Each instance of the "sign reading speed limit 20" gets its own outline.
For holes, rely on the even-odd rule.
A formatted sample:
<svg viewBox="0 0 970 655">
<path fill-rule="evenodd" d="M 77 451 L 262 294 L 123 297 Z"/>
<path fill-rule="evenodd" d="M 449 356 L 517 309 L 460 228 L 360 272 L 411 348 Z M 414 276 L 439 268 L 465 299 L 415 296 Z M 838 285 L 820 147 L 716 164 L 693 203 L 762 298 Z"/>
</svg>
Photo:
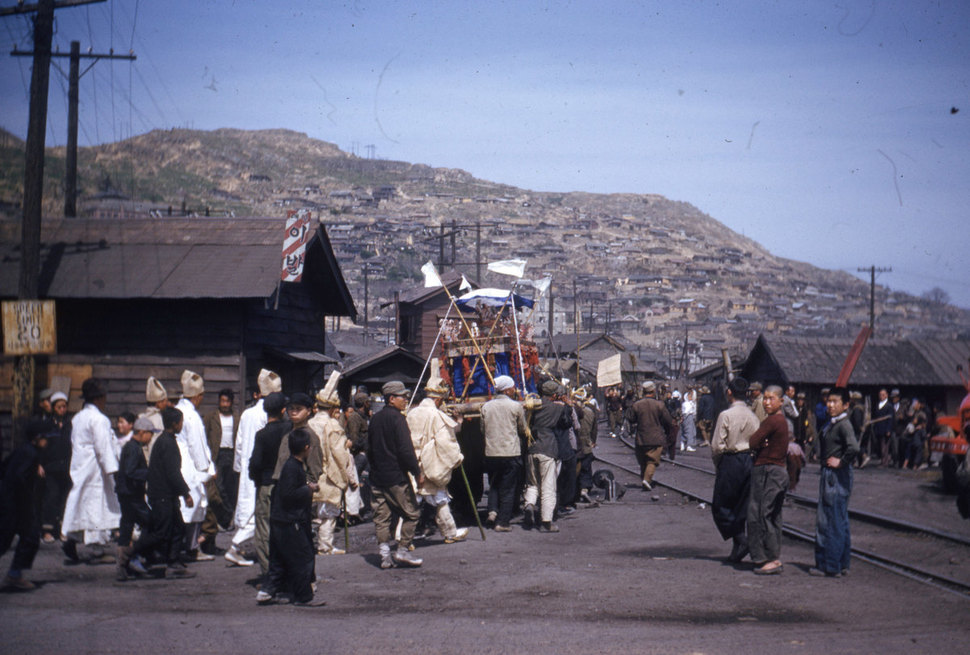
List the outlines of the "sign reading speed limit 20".
<svg viewBox="0 0 970 655">
<path fill-rule="evenodd" d="M 2 301 L 2 321 L 4 348 L 4 355 L 56 354 L 56 335 L 55 302 L 51 300 Z"/>
</svg>

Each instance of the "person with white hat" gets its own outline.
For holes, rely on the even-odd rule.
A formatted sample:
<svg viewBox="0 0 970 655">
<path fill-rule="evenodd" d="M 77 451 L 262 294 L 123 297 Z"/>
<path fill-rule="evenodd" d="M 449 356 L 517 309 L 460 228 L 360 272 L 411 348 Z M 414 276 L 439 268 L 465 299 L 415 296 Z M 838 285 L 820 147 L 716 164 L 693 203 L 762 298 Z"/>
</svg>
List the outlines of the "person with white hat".
<svg viewBox="0 0 970 655">
<path fill-rule="evenodd" d="M 263 398 L 271 393 L 282 391 L 282 382 L 279 375 L 266 369 L 261 369 L 257 379 L 259 396 L 255 404 L 243 412 L 240 417 L 235 446 L 234 471 L 240 474 L 234 523 L 237 529 L 229 549 L 224 556 L 227 561 L 239 566 L 253 566 L 255 562 L 243 556 L 241 548 L 244 543 L 255 536 L 255 516 L 256 488 L 248 473 L 256 432 L 266 426 L 267 415 L 263 407 Z"/>
<path fill-rule="evenodd" d="M 424 390 L 426 397 L 408 412 L 407 419 L 413 445 L 419 461 L 424 480 L 417 489 L 418 501 L 434 507 L 436 524 L 447 545 L 467 538 L 467 528 L 457 528 L 449 506 L 450 497 L 448 487 L 453 471 L 461 464 L 463 457 L 456 435 L 456 428 L 460 425 L 461 419 L 457 421 L 440 409 L 445 398 L 450 394 L 451 390 L 440 377 L 434 376 L 428 382 Z M 437 367 L 431 369 L 436 373 Z"/>
<path fill-rule="evenodd" d="M 513 378 L 506 375 L 499 375 L 494 380 L 496 395 L 482 405 L 481 411 L 485 445 L 486 468 L 489 478 L 489 486 L 487 523 L 494 526 L 495 532 L 507 532 L 511 530 L 510 523 L 514 509 L 516 487 L 522 471 L 522 445 L 527 438 L 528 430 L 523 406 L 516 401 L 517 391 Z"/>
<path fill-rule="evenodd" d="M 72 428 L 71 421 L 67 414 L 68 396 L 64 392 L 55 391 L 48 398 L 53 412 L 45 417 L 52 420 L 57 429 L 56 433 L 49 436 L 47 447 L 42 452 L 42 462 L 45 474 L 44 479 L 43 505 L 41 513 L 43 542 L 47 544 L 53 544 L 60 533 L 60 526 L 65 506 L 72 484 L 70 474 L 72 447 L 71 432 Z"/>
<path fill-rule="evenodd" d="M 182 475 L 189 487 L 193 502 L 192 507 L 182 503 L 182 516 L 186 526 L 185 548 L 189 558 L 201 561 L 211 561 L 215 557 L 199 550 L 200 543 L 201 525 L 208 508 L 208 499 L 206 491 L 206 483 L 215 473 L 208 446 L 203 420 L 198 410 L 205 396 L 204 381 L 199 374 L 186 369 L 181 375 L 182 397 L 176 406 L 183 414 L 183 428 L 176 436 L 182 460 Z"/>
<path fill-rule="evenodd" d="M 324 555 L 336 555 L 345 554 L 345 550 L 334 545 L 334 533 L 338 517 L 341 512 L 344 494 L 357 488 L 356 468 L 350 452 L 351 443 L 339 421 L 340 413 L 340 401 L 336 388 L 340 375 L 339 371 L 333 371 L 325 387 L 316 394 L 315 400 L 319 411 L 308 421 L 308 427 L 320 443 L 322 459 L 322 472 L 317 481 L 319 486 L 313 497 L 314 513 L 318 521 L 316 553 Z M 348 513 L 351 513 L 348 498 Z"/>
<path fill-rule="evenodd" d="M 172 405 L 167 392 L 163 384 L 152 375 L 147 379 L 146 388 L 146 409 L 139 414 L 137 418 L 146 418 L 151 421 L 158 431 L 152 438 L 147 446 L 144 447 L 146 460 L 150 461 L 151 453 L 158 436 L 164 429 L 161 417 L 161 411 Z"/>
</svg>

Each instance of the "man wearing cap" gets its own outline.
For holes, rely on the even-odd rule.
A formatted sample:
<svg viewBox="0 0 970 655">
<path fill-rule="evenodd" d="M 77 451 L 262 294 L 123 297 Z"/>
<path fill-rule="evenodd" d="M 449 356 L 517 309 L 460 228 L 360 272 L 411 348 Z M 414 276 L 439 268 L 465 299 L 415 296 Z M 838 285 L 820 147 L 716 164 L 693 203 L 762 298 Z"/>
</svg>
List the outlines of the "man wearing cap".
<svg viewBox="0 0 970 655">
<path fill-rule="evenodd" d="M 0 558 L 8 551 L 15 535 L 19 538 L 9 570 L 0 586 L 23 591 L 33 590 L 36 585 L 24 578 L 21 572 L 31 568 L 40 544 L 40 518 L 37 513 L 37 501 L 36 494 L 39 482 L 44 476 L 41 458 L 49 436 L 57 431 L 49 418 L 35 417 L 26 424 L 25 441 L 12 452 L 5 461 L 0 480 Z"/>
<path fill-rule="evenodd" d="M 55 542 L 55 535 L 59 535 L 65 506 L 72 484 L 70 474 L 70 468 L 72 449 L 71 434 L 72 424 L 67 415 L 68 396 L 64 393 L 56 390 L 49 397 L 52 413 L 44 417 L 50 419 L 55 427 L 55 432 L 49 435 L 47 445 L 42 452 L 42 463 L 45 473 L 43 485 L 44 497 L 41 516 L 42 522 L 43 542 L 50 544 Z"/>
<path fill-rule="evenodd" d="M 422 502 L 435 508 L 435 521 L 446 545 L 466 539 L 468 528 L 457 528 L 449 506 L 450 497 L 448 489 L 453 470 L 461 464 L 463 458 L 455 431 L 461 423 L 439 409 L 451 390 L 439 377 L 431 377 L 424 390 L 426 397 L 409 411 L 406 418 L 411 435 L 412 442 L 423 476 L 423 482 L 417 490 L 418 502 Z"/>
<path fill-rule="evenodd" d="M 133 530 L 136 523 L 143 532 L 149 529 L 150 509 L 145 499 L 148 469 L 142 446 L 147 445 L 157 433 L 154 425 L 148 418 L 141 418 L 134 421 L 132 438 L 122 446 L 119 462 L 119 470 L 115 476 L 115 490 L 118 497 L 121 514 L 118 543 L 117 568 L 116 579 L 120 581 L 127 581 L 133 546 L 132 541 Z M 144 573 L 144 569 L 137 561 L 133 566 L 138 573 Z"/>
<path fill-rule="evenodd" d="M 497 532 L 508 532 L 515 503 L 515 492 L 522 468 L 521 447 L 528 434 L 524 408 L 515 400 L 517 393 L 513 379 L 505 374 L 494 379 L 496 396 L 482 405 L 481 412 L 485 443 L 485 466 L 489 476 L 488 521 Z"/>
<path fill-rule="evenodd" d="M 381 557 L 381 569 L 393 568 L 395 562 L 408 566 L 420 566 L 424 561 L 409 551 L 420 514 L 413 488 L 407 475 L 415 477 L 419 487 L 425 483 L 413 446 L 408 423 L 404 415 L 410 393 L 401 381 L 389 381 L 382 388 L 386 406 L 373 416 L 368 427 L 368 456 L 371 472 L 373 518 Z M 392 520 L 395 515 L 401 519 L 400 538 L 396 551 L 391 555 Z"/>
<path fill-rule="evenodd" d="M 183 520 L 186 526 L 185 548 L 189 558 L 204 561 L 211 561 L 214 557 L 199 550 L 202 520 L 206 517 L 208 506 L 206 483 L 216 473 L 210 457 L 204 424 L 198 409 L 203 401 L 205 392 L 203 377 L 192 371 L 186 370 L 181 374 L 182 397 L 176 406 L 183 414 L 183 428 L 176 436 L 180 451 L 183 477 L 188 485 L 193 499 L 193 506 L 182 505 Z"/>
<path fill-rule="evenodd" d="M 763 405 L 762 393 L 763 387 L 760 382 L 755 381 L 750 384 L 749 391 L 749 403 L 750 407 L 759 421 L 760 422 L 766 418 L 767 414 Z"/>
<path fill-rule="evenodd" d="M 284 438 L 292 429 L 292 425 L 287 419 L 285 413 L 288 398 L 280 392 L 274 392 L 267 395 L 261 402 L 267 417 L 267 424 L 255 434 L 252 452 L 248 462 L 248 477 L 257 489 L 254 511 L 254 542 L 257 559 L 264 575 L 268 572 L 269 562 L 270 523 L 271 498 L 274 484 L 274 474 L 281 446 L 289 452 L 288 443 Z"/>
<path fill-rule="evenodd" d="M 529 426 L 532 437 L 526 462 L 526 484 L 524 492 L 524 527 L 529 530 L 536 525 L 536 503 L 540 501 L 540 532 L 559 532 L 559 528 L 553 521 L 557 500 L 557 483 L 559 464 L 559 444 L 560 436 L 572 427 L 571 413 L 565 405 L 553 401 L 560 392 L 561 385 L 554 380 L 546 380 L 540 387 L 542 405 L 534 411 Z"/>
<path fill-rule="evenodd" d="M 236 528 L 230 548 L 224 556 L 227 561 L 240 566 L 252 566 L 255 562 L 243 556 L 241 549 L 243 544 L 255 536 L 255 518 L 256 486 L 249 474 L 249 465 L 254 446 L 255 434 L 266 425 L 267 415 L 263 406 L 264 398 L 271 393 L 280 392 L 282 387 L 281 378 L 274 372 L 261 368 L 257 379 L 258 389 L 258 397 L 254 405 L 241 414 L 236 438 L 233 469 L 239 476 L 239 481 L 234 520 Z"/>
<path fill-rule="evenodd" d="M 344 493 L 357 487 L 356 469 L 350 450 L 351 442 L 340 423 L 340 400 L 335 387 L 340 373 L 335 371 L 324 389 L 320 390 L 316 396 L 317 413 L 309 420 L 308 427 L 319 443 L 322 458 L 321 473 L 317 479 L 318 487 L 313 496 L 314 514 L 319 522 L 317 530 L 317 553 L 325 555 L 344 555 L 346 551 L 334 545 L 334 535 L 337 519 L 341 512 Z M 348 497 L 347 514 L 359 513 L 353 512 Z"/>
<path fill-rule="evenodd" d="M 172 406 L 167 392 L 164 386 L 154 376 L 150 376 L 147 380 L 146 387 L 146 409 L 136 418 L 146 418 L 151 421 L 157 430 L 157 433 L 153 436 L 148 445 L 144 447 L 146 460 L 150 462 L 151 451 L 158 436 L 164 430 L 160 412 L 166 408 Z"/>
<path fill-rule="evenodd" d="M 729 382 L 726 393 L 730 406 L 718 415 L 711 443 L 711 452 L 716 472 L 711 508 L 715 524 L 724 540 L 733 539 L 733 546 L 727 561 L 738 563 L 749 553 L 745 531 L 749 499 L 752 463 L 749 440 L 759 428 L 760 422 L 745 400 L 748 392 L 748 383 L 745 378 L 737 376 Z"/>
<path fill-rule="evenodd" d="M 636 457 L 640 467 L 642 487 L 648 491 L 652 490 L 652 482 L 655 471 L 660 464 L 661 454 L 676 427 L 673 418 L 664 403 L 656 398 L 657 388 L 654 382 L 649 380 L 642 383 L 643 397 L 631 406 L 627 412 L 627 417 L 636 434 Z"/>
<path fill-rule="evenodd" d="M 593 485 L 592 473 L 593 453 L 597 440 L 597 413 L 593 404 L 595 400 L 590 398 L 586 389 L 581 387 L 573 393 L 574 407 L 579 419 L 580 428 L 577 434 L 577 465 L 578 473 L 576 502 L 592 503 L 592 499 L 588 494 Z"/>
<path fill-rule="evenodd" d="M 86 404 L 72 421 L 72 448 L 71 471 L 72 487 L 66 504 L 62 529 L 64 540 L 62 547 L 69 559 L 78 560 L 77 543 L 106 545 L 110 542 L 112 530 L 119 526 L 120 512 L 113 484 L 113 475 L 118 471 L 118 462 L 115 449 L 115 439 L 110 420 L 104 413 L 106 394 L 103 383 L 95 378 L 88 378 L 82 385 L 82 395 Z"/>
</svg>

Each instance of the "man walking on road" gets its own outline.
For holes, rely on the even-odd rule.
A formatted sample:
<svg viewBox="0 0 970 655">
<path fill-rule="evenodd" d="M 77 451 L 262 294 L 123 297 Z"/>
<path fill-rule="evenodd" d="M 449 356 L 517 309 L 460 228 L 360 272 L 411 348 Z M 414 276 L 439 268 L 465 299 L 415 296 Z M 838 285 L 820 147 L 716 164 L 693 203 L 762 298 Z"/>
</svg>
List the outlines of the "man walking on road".
<svg viewBox="0 0 970 655">
<path fill-rule="evenodd" d="M 746 402 L 748 383 L 745 378 L 738 376 L 729 382 L 727 392 L 730 406 L 718 416 L 711 442 L 711 451 L 716 470 L 716 474 L 711 508 L 715 524 L 724 540 L 733 539 L 733 546 L 727 561 L 738 563 L 749 553 L 745 529 L 748 507 L 752 462 L 749 451 L 749 439 L 758 430 L 760 422 Z"/>
<path fill-rule="evenodd" d="M 656 384 L 652 381 L 645 381 L 642 386 L 645 395 L 627 410 L 627 418 L 636 434 L 636 456 L 640 468 L 643 488 L 648 491 L 652 490 L 652 482 L 655 471 L 660 462 L 662 450 L 676 428 L 674 420 L 664 403 L 656 398 Z"/>
</svg>

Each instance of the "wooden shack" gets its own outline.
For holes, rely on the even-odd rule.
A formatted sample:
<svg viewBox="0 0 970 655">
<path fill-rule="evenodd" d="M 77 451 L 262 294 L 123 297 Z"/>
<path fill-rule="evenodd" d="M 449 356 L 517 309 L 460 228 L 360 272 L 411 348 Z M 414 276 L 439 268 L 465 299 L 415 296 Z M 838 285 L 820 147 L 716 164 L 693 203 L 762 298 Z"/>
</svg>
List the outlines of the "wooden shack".
<svg viewBox="0 0 970 655">
<path fill-rule="evenodd" d="M 260 367 L 275 370 L 282 376 L 285 391 L 307 390 L 319 385 L 337 359 L 326 353 L 325 316 L 356 316 L 356 309 L 323 226 L 317 226 L 307 245 L 304 270 L 301 282 L 280 282 L 285 218 L 246 218 L 45 219 L 42 234 L 40 298 L 56 300 L 58 353 L 37 358 L 36 388 L 70 379 L 72 411 L 78 409 L 80 383 L 92 375 L 107 381 L 109 414 L 142 409 L 147 376 L 154 375 L 170 390 L 178 389 L 179 376 L 186 367 L 204 376 L 208 395 L 202 411 L 215 406 L 219 388 L 232 388 L 243 398 L 254 386 Z M 12 300 L 16 295 L 20 261 L 20 221 L 0 221 L 0 297 Z M 10 421 L 12 358 L 3 358 L 0 380 L 0 419 Z"/>
</svg>

